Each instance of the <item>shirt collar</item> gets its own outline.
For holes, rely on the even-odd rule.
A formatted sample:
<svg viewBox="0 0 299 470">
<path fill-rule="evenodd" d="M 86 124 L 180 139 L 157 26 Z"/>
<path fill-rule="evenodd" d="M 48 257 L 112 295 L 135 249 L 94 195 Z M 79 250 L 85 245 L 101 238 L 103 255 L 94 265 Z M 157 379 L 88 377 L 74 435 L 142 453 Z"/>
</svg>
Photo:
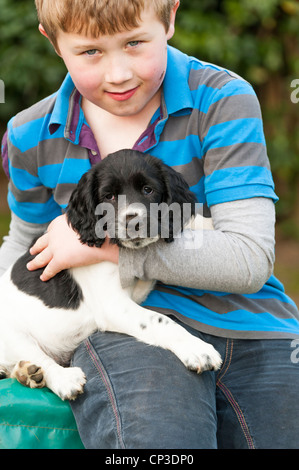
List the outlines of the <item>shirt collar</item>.
<svg viewBox="0 0 299 470">
<path fill-rule="evenodd" d="M 193 104 L 192 95 L 188 84 L 190 69 L 189 59 L 187 55 L 172 47 L 168 46 L 167 68 L 163 86 L 163 90 L 164 98 L 168 114 L 172 114 L 189 108 L 193 109 Z"/>
<path fill-rule="evenodd" d="M 69 112 L 69 108 L 70 98 L 73 92 L 75 87 L 73 82 L 69 74 L 67 74 L 60 88 L 57 93 L 57 97 L 51 117 L 49 124 L 49 126 L 54 125 L 66 125 Z"/>
</svg>

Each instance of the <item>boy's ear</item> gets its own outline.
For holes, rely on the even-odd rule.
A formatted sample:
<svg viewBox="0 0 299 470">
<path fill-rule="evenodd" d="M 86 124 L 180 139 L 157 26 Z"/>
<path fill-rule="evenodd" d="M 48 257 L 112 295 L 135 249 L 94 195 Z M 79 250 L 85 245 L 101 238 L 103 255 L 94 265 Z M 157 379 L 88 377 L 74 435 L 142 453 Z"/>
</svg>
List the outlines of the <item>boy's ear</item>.
<svg viewBox="0 0 299 470">
<path fill-rule="evenodd" d="M 176 0 L 175 4 L 172 9 L 170 19 L 170 24 L 169 29 L 167 35 L 167 40 L 171 39 L 173 37 L 175 30 L 175 23 L 176 13 L 178 9 L 180 4 L 180 0 Z"/>
<path fill-rule="evenodd" d="M 51 43 L 54 48 L 56 53 L 57 53 L 57 55 L 61 56 L 60 52 L 59 51 L 58 46 L 55 46 L 50 39 L 45 30 L 42 24 L 41 25 L 40 23 L 38 28 L 41 34 L 47 38 Z"/>
<path fill-rule="evenodd" d="M 48 40 L 49 38 L 43 26 L 42 27 L 42 23 L 41 25 L 40 23 L 38 28 L 41 34 L 44 35 Z"/>
</svg>

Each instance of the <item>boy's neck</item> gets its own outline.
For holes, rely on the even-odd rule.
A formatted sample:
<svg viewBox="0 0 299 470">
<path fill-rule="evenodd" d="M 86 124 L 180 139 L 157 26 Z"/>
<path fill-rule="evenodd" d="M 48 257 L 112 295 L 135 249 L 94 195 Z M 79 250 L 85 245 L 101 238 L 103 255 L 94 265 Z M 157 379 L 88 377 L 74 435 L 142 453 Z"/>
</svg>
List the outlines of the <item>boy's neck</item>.
<svg viewBox="0 0 299 470">
<path fill-rule="evenodd" d="M 101 154 L 101 158 L 105 158 L 108 154 L 124 148 L 132 148 L 140 136 L 148 126 L 152 117 L 160 105 L 161 99 L 161 93 L 159 93 L 155 100 L 151 101 L 150 105 L 145 108 L 139 113 L 135 115 L 125 116 L 118 116 L 110 113 L 83 98 L 82 101 L 82 107 L 86 120 L 93 132 Z"/>
</svg>

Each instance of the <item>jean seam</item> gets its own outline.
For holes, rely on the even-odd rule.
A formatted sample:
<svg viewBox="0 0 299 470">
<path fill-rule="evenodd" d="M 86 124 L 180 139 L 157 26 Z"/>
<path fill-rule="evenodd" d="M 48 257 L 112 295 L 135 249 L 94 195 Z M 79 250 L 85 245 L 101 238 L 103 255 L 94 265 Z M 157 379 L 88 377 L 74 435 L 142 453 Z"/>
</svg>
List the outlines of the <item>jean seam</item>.
<svg viewBox="0 0 299 470">
<path fill-rule="evenodd" d="M 122 432 L 121 419 L 118 410 L 117 402 L 115 396 L 110 380 L 103 365 L 95 352 L 88 338 L 85 343 L 86 350 L 91 359 L 91 360 L 95 367 L 98 372 L 101 379 L 104 384 L 112 409 L 115 421 L 116 431 L 118 438 L 121 449 L 125 449 L 125 447 L 122 436 Z"/>
<path fill-rule="evenodd" d="M 231 364 L 233 352 L 234 344 L 233 340 L 227 339 L 225 357 L 221 368 L 218 374 L 217 378 L 216 385 L 222 392 L 226 399 L 229 403 L 233 409 L 236 415 L 247 443 L 249 449 L 255 449 L 255 447 L 244 415 L 239 405 L 230 390 L 223 384 L 222 379 L 226 374 Z"/>
<path fill-rule="evenodd" d="M 217 375 L 217 380 L 219 380 L 219 381 L 223 378 L 227 371 L 231 363 L 233 350 L 233 340 L 227 339 L 226 344 L 225 358 L 224 359 L 221 367 Z M 229 348 L 230 344 L 231 346 L 229 350 Z"/>
<path fill-rule="evenodd" d="M 232 407 L 236 415 L 242 430 L 243 434 L 244 435 L 249 449 L 255 449 L 255 446 L 252 438 L 244 415 L 240 407 L 230 390 L 219 380 L 217 383 L 217 385 L 224 395 Z"/>
</svg>

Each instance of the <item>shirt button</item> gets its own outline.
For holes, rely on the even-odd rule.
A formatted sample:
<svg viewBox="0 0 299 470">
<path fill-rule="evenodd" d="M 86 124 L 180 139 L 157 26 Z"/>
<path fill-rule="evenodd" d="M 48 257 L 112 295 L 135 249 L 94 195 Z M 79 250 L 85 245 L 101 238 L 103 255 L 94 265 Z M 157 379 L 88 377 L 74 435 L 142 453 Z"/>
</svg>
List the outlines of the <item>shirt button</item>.
<svg viewBox="0 0 299 470">
<path fill-rule="evenodd" d="M 91 150 L 92 155 L 96 156 L 97 154 L 98 153 L 94 150 Z"/>
</svg>

